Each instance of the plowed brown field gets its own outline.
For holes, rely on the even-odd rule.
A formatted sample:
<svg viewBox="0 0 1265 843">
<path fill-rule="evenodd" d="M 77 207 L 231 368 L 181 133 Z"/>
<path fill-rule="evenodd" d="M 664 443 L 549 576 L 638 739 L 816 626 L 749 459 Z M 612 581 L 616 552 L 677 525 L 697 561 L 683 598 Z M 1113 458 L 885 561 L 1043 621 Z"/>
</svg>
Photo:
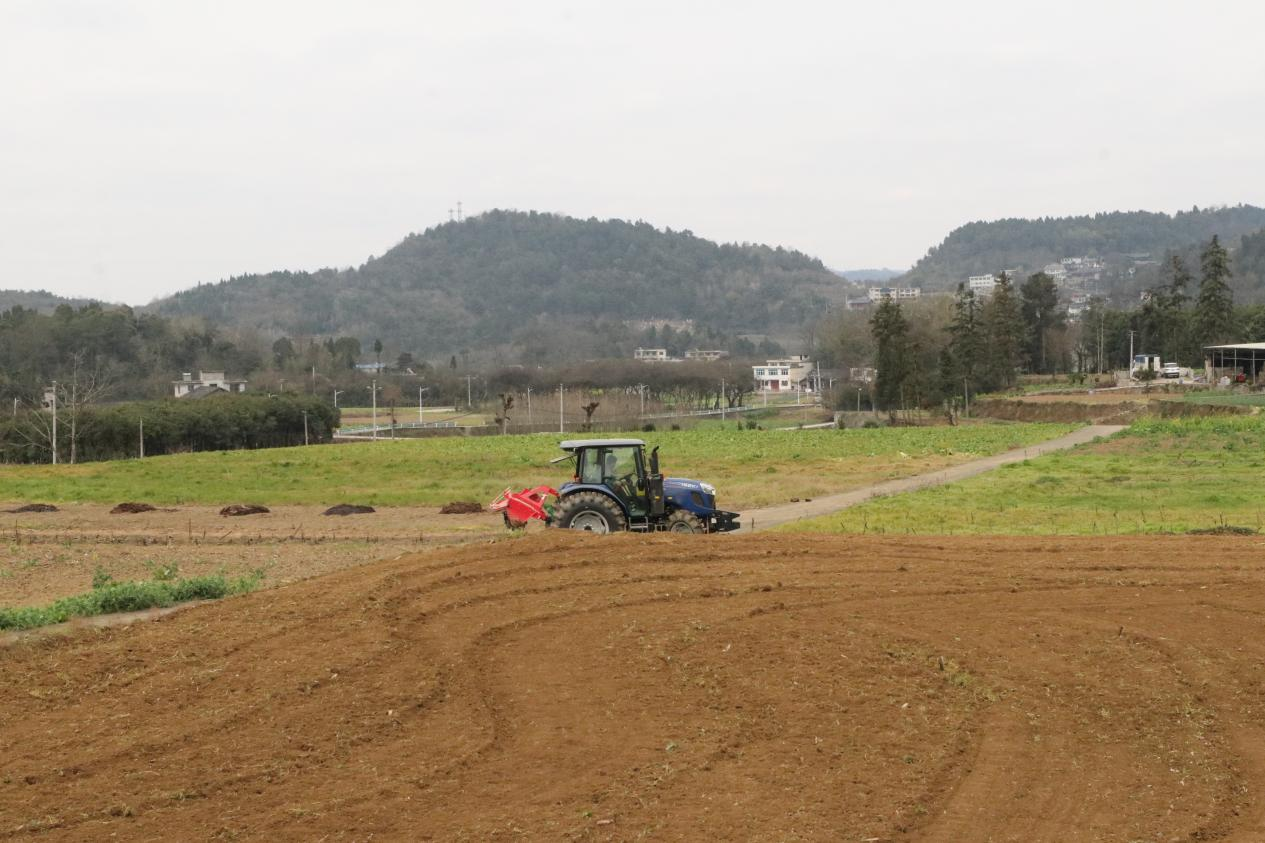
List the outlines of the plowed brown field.
<svg viewBox="0 0 1265 843">
<path fill-rule="evenodd" d="M 519 840 L 1144 841 L 1265 840 L 1265 541 L 1214 537 L 1099 539 L 910 539 L 788 536 L 610 537 L 547 533 L 516 540 L 449 548 L 361 567 L 119 628 L 23 642 L 0 649 L 0 838 L 54 840 Z"/>
</svg>

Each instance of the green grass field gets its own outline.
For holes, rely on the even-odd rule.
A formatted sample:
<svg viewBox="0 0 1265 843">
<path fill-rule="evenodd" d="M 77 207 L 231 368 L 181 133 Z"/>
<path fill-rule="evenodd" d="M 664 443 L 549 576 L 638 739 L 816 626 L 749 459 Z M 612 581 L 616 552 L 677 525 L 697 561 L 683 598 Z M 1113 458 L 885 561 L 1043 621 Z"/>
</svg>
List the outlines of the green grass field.
<svg viewBox="0 0 1265 843">
<path fill-rule="evenodd" d="M 491 501 L 504 487 L 562 483 L 570 476 L 567 464 L 548 465 L 559 454 L 557 435 L 495 437 L 449 437 L 250 451 L 210 452 L 68 466 L 0 466 L 0 499 L 13 501 L 98 502 L 142 501 L 157 504 L 219 504 L 237 502 L 272 504 L 328 504 L 342 501 L 375 505 L 437 505 L 456 500 Z M 854 488 L 863 484 L 917 473 L 1059 436 L 1076 426 L 1054 424 L 994 425 L 947 427 L 793 431 L 690 430 L 633 435 L 660 446 L 664 473 L 708 481 L 719 487 L 719 505 L 738 509 Z"/>
<path fill-rule="evenodd" d="M 1216 390 L 1205 390 L 1187 393 L 1183 398 L 1184 401 L 1191 403 L 1230 406 L 1246 406 L 1265 407 L 1265 394 L 1259 393 L 1232 393 Z"/>
<path fill-rule="evenodd" d="M 1265 421 L 1257 417 L 1215 417 L 1164 421 L 1142 421 L 1112 439 L 1016 464 L 955 484 L 874 501 L 834 515 L 788 525 L 787 530 L 818 532 L 956 534 L 1109 534 L 1183 532 L 1226 525 L 1265 529 Z"/>
</svg>

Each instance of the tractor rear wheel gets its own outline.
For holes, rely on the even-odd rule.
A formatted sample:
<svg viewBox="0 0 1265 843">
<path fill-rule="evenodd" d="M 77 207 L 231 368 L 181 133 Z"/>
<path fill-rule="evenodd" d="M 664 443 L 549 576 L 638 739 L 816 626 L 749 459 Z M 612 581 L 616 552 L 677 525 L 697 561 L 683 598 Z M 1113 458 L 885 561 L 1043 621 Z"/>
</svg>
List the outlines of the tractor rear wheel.
<svg viewBox="0 0 1265 843">
<path fill-rule="evenodd" d="M 676 510 L 669 515 L 666 521 L 666 530 L 675 533 L 706 533 L 708 529 L 700 517 L 684 510 Z"/>
<path fill-rule="evenodd" d="M 572 494 L 561 499 L 556 506 L 554 520 L 561 528 L 582 530 L 602 534 L 614 532 L 621 532 L 627 529 L 627 520 L 621 509 L 611 498 L 598 492 L 585 491 Z"/>
</svg>

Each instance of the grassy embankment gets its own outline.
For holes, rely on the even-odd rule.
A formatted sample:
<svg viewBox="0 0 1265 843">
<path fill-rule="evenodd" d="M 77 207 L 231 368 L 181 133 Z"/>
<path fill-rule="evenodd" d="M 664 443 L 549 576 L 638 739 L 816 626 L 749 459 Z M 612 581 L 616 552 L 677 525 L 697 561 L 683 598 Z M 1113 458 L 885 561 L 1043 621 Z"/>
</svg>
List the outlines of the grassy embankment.
<svg viewBox="0 0 1265 843">
<path fill-rule="evenodd" d="M 455 500 L 488 501 L 506 487 L 564 483 L 570 474 L 568 465 L 548 465 L 559 453 L 555 436 L 454 437 L 301 448 L 201 453 L 69 466 L 0 466 L 0 496 L 5 500 L 114 503 L 133 500 L 165 505 L 246 502 L 267 504 L 324 504 L 346 501 L 376 505 L 438 505 Z M 660 448 L 665 473 L 704 480 L 718 486 L 721 506 L 744 508 L 846 490 L 872 482 L 919 473 L 1056 437 L 1075 428 L 1065 424 L 999 424 L 947 427 L 796 431 L 740 431 L 733 428 L 633 434 Z"/>
<path fill-rule="evenodd" d="M 1145 419 L 1113 438 L 1019 463 L 955 484 L 873 501 L 837 514 L 796 523 L 783 529 L 812 532 L 955 534 L 1117 534 L 1179 532 L 1229 526 L 1265 530 L 1265 419 L 1236 416 L 1162 421 Z"/>
<path fill-rule="evenodd" d="M 171 574 L 144 581 L 115 582 L 100 572 L 95 576 L 92 591 L 57 600 L 47 605 L 0 609 L 0 630 L 26 629 L 64 622 L 76 618 L 170 606 L 190 601 L 215 599 L 251 591 L 258 587 L 263 575 L 261 571 L 230 579 L 223 574 L 217 574 L 180 579 L 174 577 L 174 568 Z"/>
</svg>

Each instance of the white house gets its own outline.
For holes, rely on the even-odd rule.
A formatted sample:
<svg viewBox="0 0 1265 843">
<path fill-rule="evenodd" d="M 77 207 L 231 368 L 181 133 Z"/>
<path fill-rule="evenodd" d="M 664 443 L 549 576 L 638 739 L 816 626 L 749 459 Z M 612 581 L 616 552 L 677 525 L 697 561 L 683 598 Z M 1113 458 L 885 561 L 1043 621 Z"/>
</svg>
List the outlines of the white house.
<svg viewBox="0 0 1265 843">
<path fill-rule="evenodd" d="M 987 296 L 991 295 L 997 283 L 997 278 L 991 274 L 970 276 L 968 279 L 968 289 L 978 296 Z"/>
<path fill-rule="evenodd" d="M 721 350 L 712 350 L 692 349 L 686 351 L 684 355 L 686 360 L 714 361 L 722 359 L 728 356 L 728 352 Z"/>
<path fill-rule="evenodd" d="M 196 392 L 200 395 L 217 390 L 229 393 L 245 393 L 247 381 L 243 380 L 228 380 L 223 371 L 213 372 L 199 371 L 197 379 L 193 378 L 192 373 L 182 373 L 182 379 L 173 382 L 174 390 L 174 396 L 178 398 L 187 397 Z"/>
<path fill-rule="evenodd" d="M 921 289 L 914 287 L 876 287 L 868 287 L 867 295 L 869 303 L 878 303 L 884 299 L 889 298 L 897 301 L 919 299 L 921 294 Z"/>
<path fill-rule="evenodd" d="M 651 362 L 664 362 L 669 359 L 667 348 L 647 348 L 637 347 L 634 352 L 634 358 L 637 360 Z"/>
<path fill-rule="evenodd" d="M 753 366 L 753 375 L 759 391 L 793 391 L 798 388 L 811 391 L 813 363 L 806 355 L 796 355 L 791 357 L 767 360 L 765 364 Z"/>
</svg>

